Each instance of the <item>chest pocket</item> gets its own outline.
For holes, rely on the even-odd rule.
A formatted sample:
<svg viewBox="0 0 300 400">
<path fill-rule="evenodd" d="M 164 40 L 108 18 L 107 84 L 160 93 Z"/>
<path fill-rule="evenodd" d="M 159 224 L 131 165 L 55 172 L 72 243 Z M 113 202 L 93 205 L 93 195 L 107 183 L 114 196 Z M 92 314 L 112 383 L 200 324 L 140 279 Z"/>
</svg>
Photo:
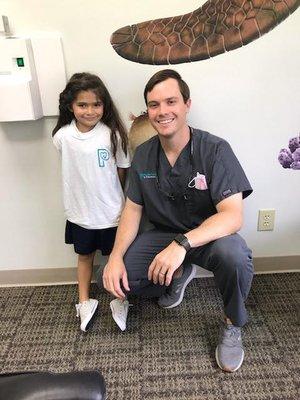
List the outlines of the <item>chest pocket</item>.
<svg viewBox="0 0 300 400">
<path fill-rule="evenodd" d="M 187 214 L 189 221 L 190 226 L 195 227 L 202 223 L 206 219 L 217 212 L 212 200 L 210 193 L 209 188 L 202 190 L 194 188 L 188 188 L 187 193 L 187 200 L 185 201 Z"/>
</svg>

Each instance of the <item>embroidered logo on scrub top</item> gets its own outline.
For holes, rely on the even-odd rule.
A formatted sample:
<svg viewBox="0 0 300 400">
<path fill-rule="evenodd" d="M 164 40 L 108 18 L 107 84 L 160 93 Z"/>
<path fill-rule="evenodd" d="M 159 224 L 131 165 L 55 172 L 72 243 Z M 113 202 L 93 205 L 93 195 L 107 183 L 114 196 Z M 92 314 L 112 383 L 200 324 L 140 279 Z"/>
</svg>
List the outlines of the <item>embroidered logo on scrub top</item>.
<svg viewBox="0 0 300 400">
<path fill-rule="evenodd" d="M 224 197 L 228 197 L 232 192 L 229 188 L 228 190 L 222 192 L 222 194 Z"/>
<path fill-rule="evenodd" d="M 157 176 L 158 175 L 154 172 L 141 172 L 143 173 L 139 173 L 139 177 L 141 180 L 144 179 L 155 179 Z"/>
<path fill-rule="evenodd" d="M 104 167 L 105 165 L 105 161 L 108 161 L 110 157 L 109 151 L 105 149 L 98 149 L 98 159 L 99 167 Z"/>
</svg>

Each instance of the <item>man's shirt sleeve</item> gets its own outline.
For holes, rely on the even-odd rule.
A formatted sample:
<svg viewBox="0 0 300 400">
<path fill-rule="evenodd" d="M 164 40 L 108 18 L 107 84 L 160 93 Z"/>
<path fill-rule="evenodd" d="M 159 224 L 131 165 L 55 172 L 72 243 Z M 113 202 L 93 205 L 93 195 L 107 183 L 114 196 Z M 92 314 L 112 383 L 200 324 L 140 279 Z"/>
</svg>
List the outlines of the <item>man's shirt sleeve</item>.
<svg viewBox="0 0 300 400">
<path fill-rule="evenodd" d="M 143 197 L 140 180 L 138 172 L 136 168 L 137 162 L 138 164 L 137 157 L 137 152 L 136 152 L 133 158 L 129 174 L 129 187 L 127 193 L 127 197 L 132 201 L 137 204 L 142 205 L 144 204 Z"/>
<path fill-rule="evenodd" d="M 217 205 L 221 201 L 230 196 L 237 193 L 242 192 L 244 198 L 250 195 L 253 191 L 244 171 L 230 146 L 226 141 L 223 141 L 218 144 L 215 161 L 213 165 L 210 186 L 211 197 L 215 205 Z"/>
</svg>

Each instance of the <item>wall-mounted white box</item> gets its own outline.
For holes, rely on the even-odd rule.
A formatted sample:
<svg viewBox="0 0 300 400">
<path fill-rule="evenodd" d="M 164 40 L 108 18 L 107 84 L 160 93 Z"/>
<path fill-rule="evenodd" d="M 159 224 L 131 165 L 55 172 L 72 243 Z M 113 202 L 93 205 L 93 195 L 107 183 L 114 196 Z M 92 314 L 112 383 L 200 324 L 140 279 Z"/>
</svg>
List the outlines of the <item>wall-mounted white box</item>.
<svg viewBox="0 0 300 400">
<path fill-rule="evenodd" d="M 40 89 L 40 93 L 43 111 L 43 116 L 53 116 L 58 115 L 59 95 L 64 89 L 66 85 L 66 73 L 61 39 L 59 35 L 54 33 L 48 33 L 31 37 L 31 41 L 35 60 L 35 65 Z"/>
<path fill-rule="evenodd" d="M 47 116 L 53 116 L 58 115 L 58 102 L 59 94 L 64 88 L 66 84 L 66 77 L 61 39 L 58 34 L 49 34 L 26 38 L 10 37 L 0 39 L 0 111 L 0 122 L 35 120 Z"/>
<path fill-rule="evenodd" d="M 0 34 L 3 34 L 7 36 L 10 35 L 10 30 L 8 17 L 3 15 L 0 19 Z"/>
<path fill-rule="evenodd" d="M 10 38 L 0 39 L 0 52 L 1 56 L 0 63 L 0 121 L 11 121 L 34 120 L 41 118 L 43 116 L 41 100 L 37 76 L 35 68 L 33 52 L 30 39 Z"/>
</svg>

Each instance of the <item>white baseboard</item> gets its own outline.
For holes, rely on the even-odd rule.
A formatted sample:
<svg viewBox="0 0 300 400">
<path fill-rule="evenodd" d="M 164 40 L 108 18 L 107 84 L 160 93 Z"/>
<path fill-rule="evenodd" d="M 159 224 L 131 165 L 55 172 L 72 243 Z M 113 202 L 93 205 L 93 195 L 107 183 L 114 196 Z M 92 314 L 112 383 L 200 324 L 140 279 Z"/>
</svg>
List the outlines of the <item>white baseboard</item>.
<svg viewBox="0 0 300 400">
<path fill-rule="evenodd" d="M 41 286 L 69 284 L 77 283 L 77 268 L 45 268 L 43 269 L 4 270 L 0 270 L 0 287 L 23 286 Z M 281 273 L 300 272 L 300 255 L 295 256 L 265 257 L 260 257 L 254 258 L 254 262 L 255 274 Z M 199 266 L 196 277 L 198 278 L 213 277 L 212 273 L 200 267 Z"/>
</svg>

